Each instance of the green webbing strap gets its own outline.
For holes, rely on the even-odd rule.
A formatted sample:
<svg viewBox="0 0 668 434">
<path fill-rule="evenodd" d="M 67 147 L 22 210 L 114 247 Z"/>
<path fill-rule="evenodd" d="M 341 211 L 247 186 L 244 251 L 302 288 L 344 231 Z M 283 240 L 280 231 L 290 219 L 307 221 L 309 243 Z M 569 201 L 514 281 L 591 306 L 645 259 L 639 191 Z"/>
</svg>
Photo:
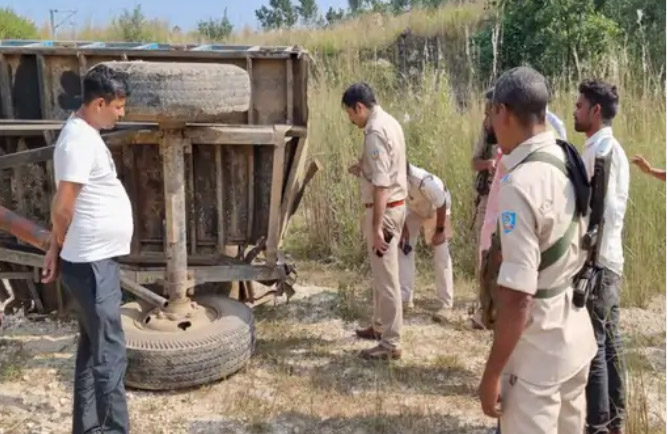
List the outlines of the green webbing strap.
<svg viewBox="0 0 668 434">
<path fill-rule="evenodd" d="M 554 244 L 542 252 L 538 269 L 539 273 L 553 265 L 566 254 L 577 228 L 578 223 L 577 212 L 574 210 L 573 218 L 564 235 L 557 240 Z M 532 162 L 542 162 L 552 165 L 568 178 L 568 174 L 565 163 L 555 156 L 549 153 L 537 151 L 530 154 L 513 169 L 525 163 Z M 538 289 L 534 297 L 540 299 L 550 298 L 558 295 L 564 292 L 570 285 L 570 281 L 556 287 L 545 289 Z"/>
</svg>

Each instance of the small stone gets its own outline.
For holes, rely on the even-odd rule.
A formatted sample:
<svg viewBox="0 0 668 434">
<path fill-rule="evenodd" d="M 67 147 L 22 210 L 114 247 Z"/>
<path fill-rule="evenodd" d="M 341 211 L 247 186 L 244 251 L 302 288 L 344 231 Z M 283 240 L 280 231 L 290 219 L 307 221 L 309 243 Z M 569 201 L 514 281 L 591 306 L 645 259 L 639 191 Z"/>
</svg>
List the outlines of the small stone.
<svg viewBox="0 0 668 434">
<path fill-rule="evenodd" d="M 60 398 L 59 401 L 60 405 L 63 406 L 67 404 L 68 403 L 68 399 L 63 397 L 64 398 Z"/>
<path fill-rule="evenodd" d="M 30 381 L 30 378 L 27 374 L 22 376 L 22 380 L 27 382 Z"/>
</svg>

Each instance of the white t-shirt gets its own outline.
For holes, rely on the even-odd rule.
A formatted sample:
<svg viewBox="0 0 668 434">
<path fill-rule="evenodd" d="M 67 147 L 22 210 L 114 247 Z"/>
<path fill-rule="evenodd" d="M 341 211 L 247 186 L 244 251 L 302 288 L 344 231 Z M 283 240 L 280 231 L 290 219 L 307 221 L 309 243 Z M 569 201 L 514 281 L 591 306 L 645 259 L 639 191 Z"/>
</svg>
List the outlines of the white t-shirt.
<svg viewBox="0 0 668 434">
<path fill-rule="evenodd" d="M 75 202 L 73 218 L 65 237 L 63 248 L 60 255 L 64 260 L 77 263 L 91 262 L 130 254 L 130 244 L 133 233 L 132 208 L 126 192 L 118 178 L 112 156 L 98 131 L 91 126 L 84 120 L 73 115 L 64 126 L 55 146 L 54 159 L 55 180 L 57 185 L 62 181 L 84 184 Z"/>
</svg>

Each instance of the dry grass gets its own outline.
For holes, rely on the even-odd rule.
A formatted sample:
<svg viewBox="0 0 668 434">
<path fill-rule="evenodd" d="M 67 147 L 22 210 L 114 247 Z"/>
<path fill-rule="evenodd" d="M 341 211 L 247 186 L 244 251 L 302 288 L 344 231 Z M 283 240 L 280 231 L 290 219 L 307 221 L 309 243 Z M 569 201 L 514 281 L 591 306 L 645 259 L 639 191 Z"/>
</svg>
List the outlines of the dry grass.
<svg viewBox="0 0 668 434">
<path fill-rule="evenodd" d="M 133 431 L 148 434 L 288 433 L 351 434 L 404 434 L 413 433 L 484 434 L 495 422 L 482 415 L 476 396 L 476 390 L 491 341 L 490 333 L 470 330 L 466 326 L 466 306 L 474 297 L 473 285 L 465 280 L 456 281 L 456 311 L 449 323 L 437 326 L 430 319 L 435 291 L 430 274 L 421 273 L 418 279 L 415 310 L 406 316 L 403 338 L 404 359 L 390 363 L 370 363 L 357 359 L 356 352 L 373 344 L 354 339 L 354 328 L 369 318 L 368 275 L 355 270 L 343 271 L 316 263 L 304 263 L 299 266 L 301 278 L 297 296 L 290 303 L 266 304 L 256 310 L 258 341 L 255 355 L 243 370 L 224 381 L 196 389 L 165 393 L 128 392 Z M 56 433 L 69 433 L 75 326 L 68 324 L 44 326 L 25 323 L 15 329 L 4 330 L 4 336 L 13 342 L 23 342 L 27 352 L 22 376 L 0 380 L 0 427 L 19 426 L 17 434 L 44 431 Z M 659 427 L 665 420 L 665 365 L 656 365 L 656 353 L 662 351 L 665 360 L 665 311 L 657 301 L 655 310 L 623 310 L 624 330 L 630 354 L 645 354 L 649 361 L 630 356 L 630 403 L 628 432 L 632 434 L 666 432 Z M 48 417 L 42 412 L 31 412 L 36 407 L 48 409 Z M 354 291 L 354 302 L 344 291 Z"/>
</svg>

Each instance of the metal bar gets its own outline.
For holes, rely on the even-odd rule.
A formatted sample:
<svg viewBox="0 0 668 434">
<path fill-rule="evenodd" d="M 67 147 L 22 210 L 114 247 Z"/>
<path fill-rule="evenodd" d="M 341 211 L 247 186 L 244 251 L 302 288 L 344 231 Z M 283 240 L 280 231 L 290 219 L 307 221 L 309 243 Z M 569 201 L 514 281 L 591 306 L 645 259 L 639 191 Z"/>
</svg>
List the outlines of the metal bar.
<svg viewBox="0 0 668 434">
<path fill-rule="evenodd" d="M 225 254 L 225 245 L 226 241 L 224 200 L 223 193 L 224 195 L 223 174 L 222 146 L 218 145 L 215 149 L 215 166 L 216 188 L 216 198 L 217 220 L 218 252 L 221 254 Z"/>
<path fill-rule="evenodd" d="M 10 233 L 20 240 L 44 251 L 48 250 L 49 246 L 50 233 L 45 229 L 25 218 L 15 213 L 4 207 L 0 206 L 0 229 Z"/>
<path fill-rule="evenodd" d="M 145 301 L 149 302 L 151 304 L 156 307 L 165 308 L 169 305 L 169 301 L 163 297 L 137 283 L 134 281 L 123 275 L 123 271 L 120 279 L 121 285 L 124 289 Z"/>
<path fill-rule="evenodd" d="M 163 176 L 165 200 L 165 208 L 166 226 L 165 237 L 167 244 L 167 264 L 166 279 L 168 292 L 171 302 L 170 306 L 187 302 L 187 258 L 188 254 L 187 247 L 186 230 L 187 224 L 186 220 L 184 158 L 184 148 L 188 142 L 183 136 L 183 130 L 177 129 L 166 129 L 164 134 L 161 146 L 163 166 Z"/>
<path fill-rule="evenodd" d="M 28 280 L 26 283 L 28 287 L 30 294 L 32 298 L 35 303 L 35 307 L 36 307 L 39 314 L 44 313 L 44 306 L 38 291 L 33 280 Z"/>
<path fill-rule="evenodd" d="M 270 207 L 268 231 L 267 242 L 267 248 L 265 255 L 268 264 L 273 265 L 277 263 L 280 228 L 280 215 L 282 188 L 284 175 L 285 141 L 285 129 L 281 127 L 277 126 L 275 132 L 272 177 L 270 200 Z"/>
<path fill-rule="evenodd" d="M 196 267 L 190 267 L 187 272 L 192 275 L 197 285 L 212 282 L 266 281 L 280 280 L 285 278 L 285 272 L 283 268 L 278 266 L 254 265 L 238 265 L 227 265 Z M 164 269 L 140 270 L 135 270 L 127 269 L 121 266 L 123 276 L 141 285 L 147 285 L 156 283 L 164 279 Z"/>
<path fill-rule="evenodd" d="M 14 114 L 11 79 L 9 72 L 10 66 L 3 54 L 0 54 L 0 102 L 3 115 L 7 118 L 14 118 Z"/>
<path fill-rule="evenodd" d="M 294 111 L 294 87 L 293 66 L 292 59 L 289 59 L 286 63 L 286 124 L 290 125 L 293 123 Z"/>
</svg>

